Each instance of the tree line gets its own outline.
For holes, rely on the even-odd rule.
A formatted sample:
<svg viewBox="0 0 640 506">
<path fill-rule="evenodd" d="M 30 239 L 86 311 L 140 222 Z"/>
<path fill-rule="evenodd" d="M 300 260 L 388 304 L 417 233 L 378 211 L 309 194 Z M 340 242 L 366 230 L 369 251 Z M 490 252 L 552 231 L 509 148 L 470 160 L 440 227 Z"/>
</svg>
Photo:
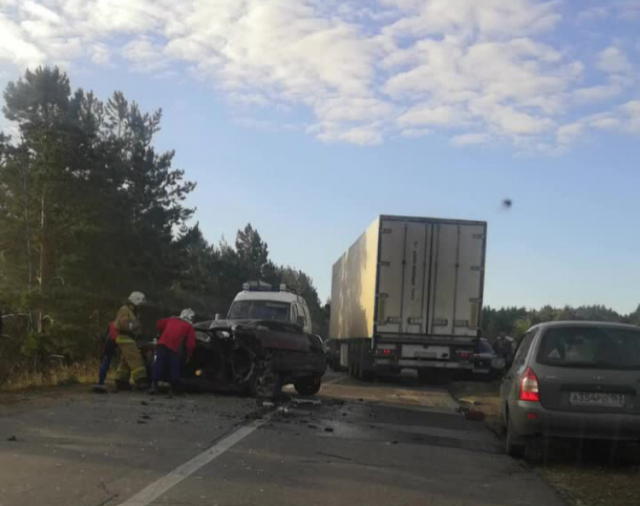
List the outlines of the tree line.
<svg viewBox="0 0 640 506">
<path fill-rule="evenodd" d="M 594 321 L 605 321 L 640 325 L 640 304 L 633 313 L 624 315 L 602 305 L 595 305 L 574 307 L 568 306 L 557 308 L 547 305 L 539 309 L 528 309 L 524 307 L 509 307 L 497 309 L 486 306 L 483 310 L 483 319 L 482 323 L 483 335 L 491 340 L 495 339 L 500 332 L 505 332 L 518 339 L 523 336 L 531 326 L 548 321 L 569 320 Z"/>
<path fill-rule="evenodd" d="M 205 239 L 198 224 L 193 225 L 195 210 L 185 205 L 185 199 L 197 186 L 173 165 L 174 151 L 158 152 L 152 143 L 162 123 L 161 109 L 148 113 L 117 91 L 105 101 L 80 88 L 72 90 L 68 76 L 58 68 L 41 67 L 6 85 L 3 112 L 13 129 L 12 135 L 0 132 L 0 309 L 5 314 L 0 341 L 0 381 L 18 367 L 43 367 L 53 353 L 72 360 L 96 353 L 96 339 L 123 299 L 134 289 L 145 293 L 153 305 L 142 315 L 150 327 L 156 316 L 191 306 L 203 319 L 225 311 L 245 280 L 260 278 L 294 287 L 307 299 L 317 331 L 326 332 L 326 317 L 311 278 L 295 268 L 275 265 L 269 257 L 268 245 L 250 224 L 238 232 L 235 243 L 211 244 Z"/>
</svg>

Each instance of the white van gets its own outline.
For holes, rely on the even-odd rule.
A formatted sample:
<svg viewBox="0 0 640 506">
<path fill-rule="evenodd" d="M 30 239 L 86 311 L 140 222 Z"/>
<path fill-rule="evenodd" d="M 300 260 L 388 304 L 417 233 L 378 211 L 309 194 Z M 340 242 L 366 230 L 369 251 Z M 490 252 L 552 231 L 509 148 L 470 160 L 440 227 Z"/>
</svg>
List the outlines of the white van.
<svg viewBox="0 0 640 506">
<path fill-rule="evenodd" d="M 293 323 L 302 327 L 305 333 L 311 334 L 313 329 L 310 312 L 303 297 L 287 289 L 285 285 L 275 287 L 263 282 L 248 282 L 243 285 L 243 290 L 236 295 L 227 315 L 227 320 L 269 320 Z"/>
</svg>

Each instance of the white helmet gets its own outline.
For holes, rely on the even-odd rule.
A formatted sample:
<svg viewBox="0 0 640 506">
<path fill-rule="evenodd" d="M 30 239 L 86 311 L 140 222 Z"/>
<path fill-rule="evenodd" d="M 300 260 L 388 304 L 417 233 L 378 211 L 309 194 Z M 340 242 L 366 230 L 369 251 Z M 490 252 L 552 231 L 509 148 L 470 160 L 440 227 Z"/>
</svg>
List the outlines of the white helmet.
<svg viewBox="0 0 640 506">
<path fill-rule="evenodd" d="M 130 295 L 128 299 L 130 303 L 136 306 L 146 303 L 146 298 L 144 294 L 141 292 L 135 291 L 130 294 Z"/>
<path fill-rule="evenodd" d="M 189 323 L 193 323 L 193 321 L 195 317 L 195 312 L 191 309 L 188 308 L 183 310 L 180 315 L 180 319 L 182 319 L 189 322 Z"/>
</svg>

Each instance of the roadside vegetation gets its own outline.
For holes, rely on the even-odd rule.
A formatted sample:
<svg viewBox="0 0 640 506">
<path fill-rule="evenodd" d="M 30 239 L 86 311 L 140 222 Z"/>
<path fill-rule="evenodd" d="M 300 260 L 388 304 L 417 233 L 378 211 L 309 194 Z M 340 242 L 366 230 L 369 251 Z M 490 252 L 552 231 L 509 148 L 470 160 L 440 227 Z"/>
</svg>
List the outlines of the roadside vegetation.
<svg viewBox="0 0 640 506">
<path fill-rule="evenodd" d="M 508 332 L 517 339 L 523 336 L 530 327 L 543 322 L 563 320 L 602 321 L 634 324 L 640 326 L 640 304 L 633 313 L 625 315 L 619 313 L 602 305 L 597 305 L 574 307 L 568 306 L 557 308 L 547 305 L 538 310 L 521 307 L 510 307 L 497 309 L 486 306 L 483 311 L 483 335 L 492 340 L 502 331 Z"/>
<path fill-rule="evenodd" d="M 640 504 L 640 466 L 622 462 L 611 455 L 609 446 L 605 444 L 599 445 L 587 444 L 580 453 L 575 444 L 566 442 L 556 442 L 549 447 L 542 462 L 533 466 L 536 472 L 556 489 L 561 496 L 572 506 L 628 506 Z M 503 424 L 500 418 L 499 395 L 500 381 L 486 382 L 466 382 L 454 382 L 451 387 L 452 394 L 462 405 L 483 412 L 485 416 L 484 423 L 502 442 L 503 436 Z"/>
<path fill-rule="evenodd" d="M 0 307 L 2 326 L 0 330 L 0 388 L 41 381 L 98 355 L 101 333 L 121 303 L 132 290 L 144 291 L 151 303 L 141 314 L 147 337 L 153 338 L 155 319 L 191 306 L 201 319 L 225 312 L 244 281 L 261 277 L 268 282 L 285 282 L 306 298 L 319 334 L 326 333 L 326 315 L 310 277 L 295 268 L 276 265 L 270 258 L 267 244 L 251 224 L 238 231 L 235 243 L 209 244 L 198 227 L 196 212 L 184 203 L 197 184 L 185 179 L 185 172 L 173 166 L 174 151 L 158 152 L 152 143 L 161 126 L 162 110 L 146 113 L 118 91 L 105 101 L 82 89 L 73 90 L 67 75 L 56 68 L 39 68 L 8 84 L 4 92 L 5 132 L 0 134 Z"/>
</svg>

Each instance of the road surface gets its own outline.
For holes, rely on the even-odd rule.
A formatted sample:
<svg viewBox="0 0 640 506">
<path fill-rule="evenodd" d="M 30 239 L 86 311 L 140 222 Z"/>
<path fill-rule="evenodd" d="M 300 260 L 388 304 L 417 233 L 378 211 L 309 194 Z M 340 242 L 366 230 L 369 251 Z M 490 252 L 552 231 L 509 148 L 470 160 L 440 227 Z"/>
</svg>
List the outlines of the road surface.
<svg viewBox="0 0 640 506">
<path fill-rule="evenodd" d="M 170 399 L 133 393 L 98 395 L 86 392 L 86 388 L 58 389 L 37 395 L 0 395 L 0 506 L 213 506 L 258 505 L 262 506 L 395 505 L 468 506 L 559 506 L 563 503 L 552 490 L 522 464 L 503 455 L 500 442 L 478 422 L 467 421 L 455 411 L 455 403 L 443 387 L 418 386 L 410 382 L 364 384 L 334 373 L 328 376 L 319 402 L 301 402 L 295 396 L 282 406 L 258 407 L 254 399 L 201 394 Z"/>
</svg>

